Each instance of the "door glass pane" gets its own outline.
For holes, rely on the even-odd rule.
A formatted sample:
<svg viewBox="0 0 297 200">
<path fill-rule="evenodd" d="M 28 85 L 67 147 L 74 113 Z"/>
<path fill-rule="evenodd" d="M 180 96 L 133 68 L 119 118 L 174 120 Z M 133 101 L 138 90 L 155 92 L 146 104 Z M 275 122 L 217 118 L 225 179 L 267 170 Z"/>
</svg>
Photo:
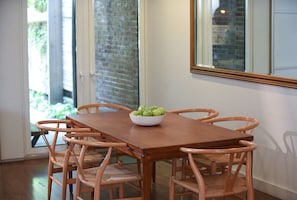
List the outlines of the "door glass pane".
<svg viewBox="0 0 297 200">
<path fill-rule="evenodd" d="M 66 115 L 73 114 L 76 112 L 73 103 L 75 100 L 74 94 L 75 90 L 73 86 L 73 70 L 75 66 L 73 62 L 72 21 L 72 0 L 28 0 L 27 4 L 28 22 L 28 51 L 30 107 L 31 139 L 32 147 L 44 146 L 42 138 L 39 138 L 38 130 L 34 126 L 35 122 L 39 120 L 50 119 L 64 119 Z M 61 144 L 64 141 L 60 140 Z"/>
<path fill-rule="evenodd" d="M 133 108 L 137 108 L 139 104 L 138 77 L 139 67 L 138 44 L 139 46 L 138 29 L 138 0 L 94 0 L 94 12 L 95 48 L 96 92 L 96 102 L 105 103 L 115 103 L 124 105 Z"/>
</svg>

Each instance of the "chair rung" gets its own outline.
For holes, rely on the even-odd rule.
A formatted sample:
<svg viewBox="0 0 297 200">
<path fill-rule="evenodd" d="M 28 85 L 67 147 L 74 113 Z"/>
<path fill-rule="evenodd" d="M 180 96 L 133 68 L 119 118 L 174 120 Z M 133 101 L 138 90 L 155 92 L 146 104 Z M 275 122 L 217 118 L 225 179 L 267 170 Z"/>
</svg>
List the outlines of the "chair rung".
<svg viewBox="0 0 297 200">
<path fill-rule="evenodd" d="M 54 182 L 60 186 L 62 186 L 62 183 L 57 179 L 52 176 L 49 177 L 54 181 Z"/>
<path fill-rule="evenodd" d="M 72 179 L 68 179 L 67 183 L 70 184 L 75 184 L 76 182 L 76 178 L 70 178 Z"/>
<path fill-rule="evenodd" d="M 52 171 L 53 173 L 57 173 L 62 172 L 62 168 L 54 168 Z"/>
</svg>

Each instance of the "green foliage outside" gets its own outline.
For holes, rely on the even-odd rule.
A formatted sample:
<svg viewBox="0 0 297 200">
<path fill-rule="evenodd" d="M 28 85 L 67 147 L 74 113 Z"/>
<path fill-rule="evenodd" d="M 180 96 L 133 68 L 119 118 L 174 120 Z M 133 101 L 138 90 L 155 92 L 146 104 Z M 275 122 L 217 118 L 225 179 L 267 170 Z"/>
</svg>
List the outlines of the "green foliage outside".
<svg viewBox="0 0 297 200">
<path fill-rule="evenodd" d="M 41 55 L 45 55 L 47 50 L 47 22 L 45 21 L 38 21 L 34 22 L 31 22 L 28 26 L 28 36 L 29 42 L 35 46 L 40 52 Z M 39 13 L 43 13 L 47 11 L 47 0 L 28 0 L 27 5 L 28 8 L 31 8 L 35 10 L 35 12 Z"/>
<path fill-rule="evenodd" d="M 35 46 L 39 51 L 41 55 L 45 55 L 47 51 L 47 29 L 46 22 L 34 22 L 29 25 L 28 30 L 29 38 L 29 42 Z"/>
<path fill-rule="evenodd" d="M 62 103 L 58 103 L 54 105 L 50 105 L 47 100 L 46 96 L 43 93 L 30 90 L 30 107 L 35 109 L 40 112 L 45 113 L 45 114 L 47 118 L 62 119 L 66 119 L 64 118 L 68 115 L 76 114 L 76 108 L 74 108 L 72 103 L 70 99 L 64 98 L 64 102 Z"/>
<path fill-rule="evenodd" d="M 28 0 L 27 2 L 27 6 L 30 7 L 34 7 L 37 11 L 42 13 L 43 12 L 47 11 L 47 0 Z"/>
<path fill-rule="evenodd" d="M 58 103 L 54 105 L 50 105 L 46 97 L 43 93 L 31 90 L 30 91 L 30 107 L 40 112 L 44 113 L 47 118 L 61 119 L 65 119 L 65 116 L 77 113 L 76 112 L 76 108 L 73 107 L 72 99 L 64 98 L 63 103 Z M 41 56 L 45 56 L 47 53 L 47 20 L 42 18 L 35 17 L 28 25 L 28 40 L 32 47 L 36 48 Z M 47 10 L 47 0 L 27 0 L 27 8 L 32 12 L 38 16 L 44 14 L 46 14 Z"/>
</svg>

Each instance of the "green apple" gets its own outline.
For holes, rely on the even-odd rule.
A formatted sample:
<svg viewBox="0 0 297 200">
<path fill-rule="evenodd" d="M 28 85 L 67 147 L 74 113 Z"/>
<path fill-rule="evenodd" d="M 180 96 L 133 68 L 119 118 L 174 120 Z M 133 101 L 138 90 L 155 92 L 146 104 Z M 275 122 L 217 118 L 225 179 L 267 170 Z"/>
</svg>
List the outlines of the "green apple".
<svg viewBox="0 0 297 200">
<path fill-rule="evenodd" d="M 149 109 L 145 109 L 142 114 L 144 116 L 152 116 L 153 115 L 152 110 Z"/>
<path fill-rule="evenodd" d="M 132 114 L 135 116 L 157 116 L 164 115 L 166 111 L 165 108 L 156 106 L 154 105 L 155 106 L 150 106 L 140 105 L 137 110 L 133 111 L 132 111 L 131 115 Z"/>
<path fill-rule="evenodd" d="M 130 113 L 135 116 L 136 116 L 140 115 L 138 111 L 135 110 Z"/>
<path fill-rule="evenodd" d="M 161 111 L 159 109 L 155 109 L 151 112 L 153 112 L 153 116 L 158 116 L 162 115 Z"/>
<path fill-rule="evenodd" d="M 139 115 L 142 115 L 144 111 L 146 108 L 144 105 L 140 105 L 138 108 Z"/>
<path fill-rule="evenodd" d="M 151 106 L 150 109 L 153 110 L 158 109 L 158 106 Z"/>
<path fill-rule="evenodd" d="M 160 107 L 156 110 L 159 110 L 162 116 L 163 115 L 164 115 L 166 111 L 165 108 L 161 107 Z"/>
</svg>

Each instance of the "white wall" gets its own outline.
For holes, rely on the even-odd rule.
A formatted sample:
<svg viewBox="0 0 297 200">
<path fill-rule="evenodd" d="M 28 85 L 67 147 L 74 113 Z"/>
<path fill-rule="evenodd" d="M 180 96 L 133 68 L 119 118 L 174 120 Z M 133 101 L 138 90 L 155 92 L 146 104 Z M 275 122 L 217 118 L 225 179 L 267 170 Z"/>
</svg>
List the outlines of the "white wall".
<svg viewBox="0 0 297 200">
<path fill-rule="evenodd" d="M 25 153 L 24 144 L 24 138 L 26 131 L 24 120 L 25 116 L 25 104 L 26 104 L 24 84 L 25 72 L 24 66 L 25 66 L 23 55 L 23 18 L 22 6 L 21 1 L 1 0 L 0 3 L 0 143 L 1 151 L 0 160 L 23 158 Z"/>
<path fill-rule="evenodd" d="M 147 99 L 146 103 L 150 105 L 157 105 L 166 107 L 168 110 L 187 107 L 210 107 L 219 110 L 221 115 L 240 115 L 253 116 L 260 120 L 260 125 L 255 132 L 255 142 L 259 145 L 254 154 L 254 176 L 257 180 L 255 184 L 257 188 L 284 199 L 297 199 L 297 173 L 294 172 L 297 167 L 297 161 L 296 154 L 289 154 L 285 142 L 289 134 L 293 134 L 297 139 L 297 90 L 226 79 L 199 75 L 194 75 L 190 73 L 189 51 L 190 48 L 189 27 L 189 1 L 183 0 L 148 0 L 146 10 L 146 20 L 145 35 L 146 39 L 147 89 Z M 258 185 L 258 182 L 264 182 L 265 184 Z"/>
</svg>

